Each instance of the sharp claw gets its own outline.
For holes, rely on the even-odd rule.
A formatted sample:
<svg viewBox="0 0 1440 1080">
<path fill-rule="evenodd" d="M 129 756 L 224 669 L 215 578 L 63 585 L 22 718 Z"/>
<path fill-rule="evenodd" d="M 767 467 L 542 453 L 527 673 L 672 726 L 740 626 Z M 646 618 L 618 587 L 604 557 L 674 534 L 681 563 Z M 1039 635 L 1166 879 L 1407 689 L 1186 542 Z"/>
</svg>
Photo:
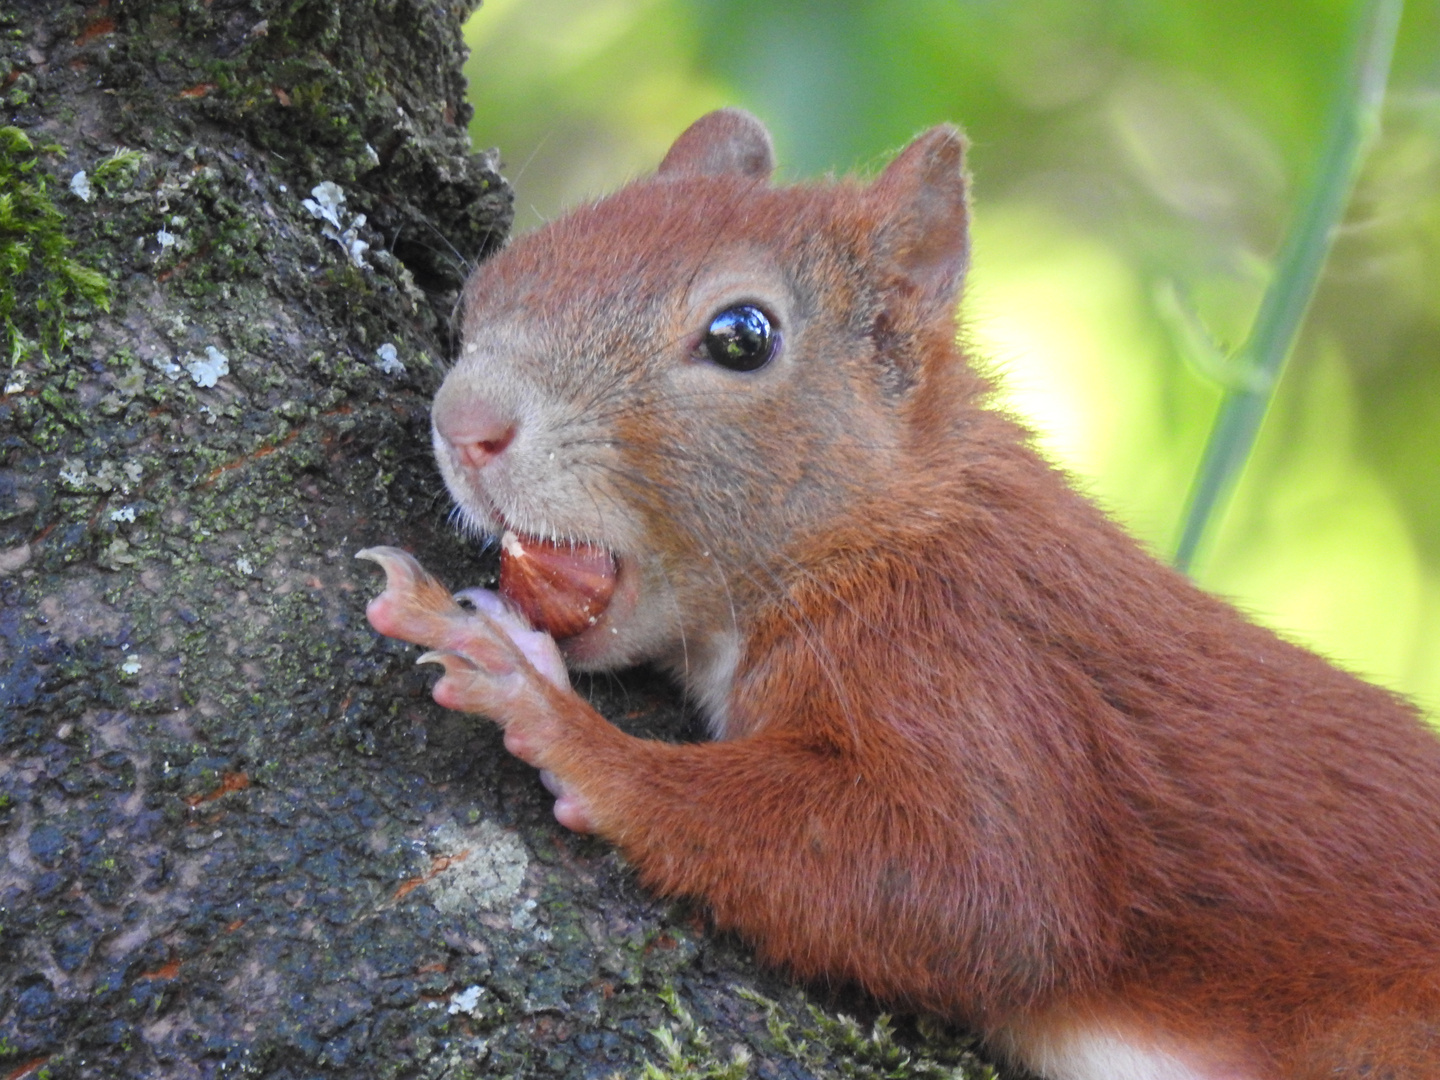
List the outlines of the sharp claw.
<svg viewBox="0 0 1440 1080">
<path fill-rule="evenodd" d="M 377 546 L 364 549 L 356 553 L 355 558 L 373 562 L 383 569 L 387 578 L 387 586 L 408 585 L 424 580 L 429 576 L 414 557 L 401 549 L 391 546 Z"/>
<path fill-rule="evenodd" d="M 449 674 L 452 663 L 466 671 L 479 671 L 480 667 L 468 658 L 459 653 L 452 650 L 429 650 L 416 660 L 417 665 L 431 663 L 441 665 Z"/>
<path fill-rule="evenodd" d="M 367 605 L 367 616 L 372 626 L 382 634 L 424 645 L 447 642 L 446 627 L 463 613 L 454 603 L 447 589 L 425 570 L 414 557 L 399 548 L 384 546 L 364 549 L 356 557 L 378 564 L 386 574 L 386 588 Z"/>
</svg>

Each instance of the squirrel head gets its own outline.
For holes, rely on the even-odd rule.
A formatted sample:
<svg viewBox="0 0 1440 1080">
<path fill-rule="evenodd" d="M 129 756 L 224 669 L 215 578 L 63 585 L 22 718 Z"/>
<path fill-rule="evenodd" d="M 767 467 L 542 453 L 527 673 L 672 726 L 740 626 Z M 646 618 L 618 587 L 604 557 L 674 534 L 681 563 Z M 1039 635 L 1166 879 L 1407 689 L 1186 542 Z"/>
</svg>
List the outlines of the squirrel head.
<svg viewBox="0 0 1440 1080">
<path fill-rule="evenodd" d="M 478 529 L 581 541 L 614 551 L 621 566 L 616 598 L 598 625 L 563 646 L 576 666 L 609 667 L 644 659 L 669 660 L 721 636 L 739 634 L 746 611 L 779 588 L 799 550 L 835 529 L 859 525 L 920 457 L 956 390 L 955 307 L 968 260 L 968 213 L 963 136 L 951 126 L 936 127 L 918 137 L 871 183 L 843 180 L 772 187 L 772 143 L 762 124 L 745 112 L 726 108 L 701 118 L 678 138 L 655 173 L 513 242 L 475 272 L 465 291 L 460 355 L 434 401 L 436 458 L 463 516 Z"/>
</svg>

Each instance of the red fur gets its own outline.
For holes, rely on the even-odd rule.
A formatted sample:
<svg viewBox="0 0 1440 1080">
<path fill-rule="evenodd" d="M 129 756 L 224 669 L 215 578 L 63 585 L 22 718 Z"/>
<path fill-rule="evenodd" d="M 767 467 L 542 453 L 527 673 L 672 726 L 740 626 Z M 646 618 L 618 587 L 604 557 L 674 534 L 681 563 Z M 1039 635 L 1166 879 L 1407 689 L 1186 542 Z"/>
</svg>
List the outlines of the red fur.
<svg viewBox="0 0 1440 1080">
<path fill-rule="evenodd" d="M 765 959 L 806 978 L 856 981 L 884 1001 L 938 1014 L 998 1037 L 1103 1023 L 1195 1051 L 1197 1074 L 1279 1078 L 1440 1076 L 1440 744 L 1411 705 L 1255 625 L 1143 551 L 1036 454 L 1024 429 L 985 405 L 989 388 L 956 346 L 950 296 L 964 267 L 965 215 L 957 136 L 942 129 L 922 139 L 871 188 L 849 183 L 772 190 L 756 178 L 759 144 L 671 151 L 680 174 L 642 182 L 516 245 L 476 278 L 467 337 L 526 318 L 576 347 L 542 382 L 564 402 L 603 374 L 635 408 L 617 410 L 611 428 L 623 463 L 585 488 L 648 543 L 647 555 L 664 565 L 689 643 L 718 628 L 738 631 L 741 650 L 718 743 L 677 746 L 627 737 L 566 691 L 542 686 L 518 704 L 476 704 L 514 731 L 532 731 L 526 758 L 557 775 L 584 820 L 621 848 L 651 890 L 704 898 L 719 926 L 739 930 Z M 646 390 L 658 343 L 681 340 L 685 281 L 733 251 L 762 251 L 812 309 L 792 342 L 814 366 L 797 363 L 785 392 L 766 397 L 744 382 L 697 414 Z M 615 368 L 577 369 L 589 347 Z M 746 162 L 744 175 L 715 172 L 727 159 Z"/>
</svg>

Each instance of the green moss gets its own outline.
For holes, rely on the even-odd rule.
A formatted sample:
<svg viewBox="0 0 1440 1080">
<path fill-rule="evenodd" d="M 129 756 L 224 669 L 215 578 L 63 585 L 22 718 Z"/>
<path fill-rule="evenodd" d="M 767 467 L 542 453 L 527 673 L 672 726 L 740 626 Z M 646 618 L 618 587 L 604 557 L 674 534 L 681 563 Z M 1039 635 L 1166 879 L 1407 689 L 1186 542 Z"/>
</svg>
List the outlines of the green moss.
<svg viewBox="0 0 1440 1080">
<path fill-rule="evenodd" d="M 831 1016 L 812 1003 L 804 1002 L 806 1020 L 795 1020 L 797 1014 L 761 994 L 736 985 L 735 994 L 761 1009 L 767 1036 L 752 1041 L 752 1047 L 732 1046 L 728 1058 L 719 1055 L 708 1032 L 686 1009 L 672 985 L 657 992 L 673 1021 L 650 1031 L 661 1050 L 661 1061 L 647 1060 L 636 1080 L 742 1080 L 750 1075 L 754 1054 L 783 1056 L 816 1076 L 841 1080 L 995 1080 L 995 1070 L 975 1057 L 974 1038 L 952 1034 L 936 1022 L 919 1021 L 901 1036 L 888 1016 L 883 1015 L 867 1028 L 846 1015 Z"/>
<path fill-rule="evenodd" d="M 974 1055 L 974 1039 L 951 1034 L 938 1024 L 923 1019 L 916 1024 L 916 1038 L 898 1039 L 891 1018 L 882 1014 L 867 1030 L 848 1015 L 830 1016 L 812 1004 L 806 1003 L 810 1022 L 800 1027 L 782 1017 L 778 1004 L 755 992 L 737 987 L 736 994 L 764 1010 L 771 1049 L 805 1065 L 848 1080 L 994 1080 L 996 1072 Z"/>
<path fill-rule="evenodd" d="M 109 310 L 110 284 L 104 275 L 69 257 L 72 242 L 65 232 L 65 216 L 50 197 L 50 178 L 37 167 L 41 154 L 61 152 L 57 145 L 36 146 L 20 128 L 0 126 L 0 336 L 0 346 L 11 370 L 38 346 L 44 355 L 65 347 L 71 336 L 74 309 L 94 306 Z"/>
<path fill-rule="evenodd" d="M 116 195 L 128 190 L 133 186 L 145 155 L 139 151 L 120 148 L 114 151 L 111 156 L 98 164 L 92 169 L 89 175 L 92 184 L 98 187 L 107 195 Z"/>
<path fill-rule="evenodd" d="M 673 986 L 668 986 L 657 993 L 675 1021 L 650 1031 L 664 1055 L 664 1063 L 646 1062 L 641 1073 L 642 1080 L 742 1080 L 749 1075 L 750 1052 L 743 1047 L 733 1047 L 729 1060 L 722 1060 L 714 1049 L 710 1036 L 682 1004 Z"/>
</svg>

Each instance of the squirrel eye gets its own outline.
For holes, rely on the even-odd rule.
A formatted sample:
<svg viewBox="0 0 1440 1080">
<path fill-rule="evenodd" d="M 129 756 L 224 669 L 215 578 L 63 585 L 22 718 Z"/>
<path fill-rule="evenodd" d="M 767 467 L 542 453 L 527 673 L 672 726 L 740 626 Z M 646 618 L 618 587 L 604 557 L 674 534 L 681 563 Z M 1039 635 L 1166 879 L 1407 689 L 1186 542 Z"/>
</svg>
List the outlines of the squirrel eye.
<svg viewBox="0 0 1440 1080">
<path fill-rule="evenodd" d="M 713 317 L 702 342 L 704 353 L 716 364 L 734 371 L 753 371 L 763 366 L 771 360 L 778 348 L 779 336 L 762 310 L 753 305 L 745 304 L 726 309 Z"/>
</svg>

